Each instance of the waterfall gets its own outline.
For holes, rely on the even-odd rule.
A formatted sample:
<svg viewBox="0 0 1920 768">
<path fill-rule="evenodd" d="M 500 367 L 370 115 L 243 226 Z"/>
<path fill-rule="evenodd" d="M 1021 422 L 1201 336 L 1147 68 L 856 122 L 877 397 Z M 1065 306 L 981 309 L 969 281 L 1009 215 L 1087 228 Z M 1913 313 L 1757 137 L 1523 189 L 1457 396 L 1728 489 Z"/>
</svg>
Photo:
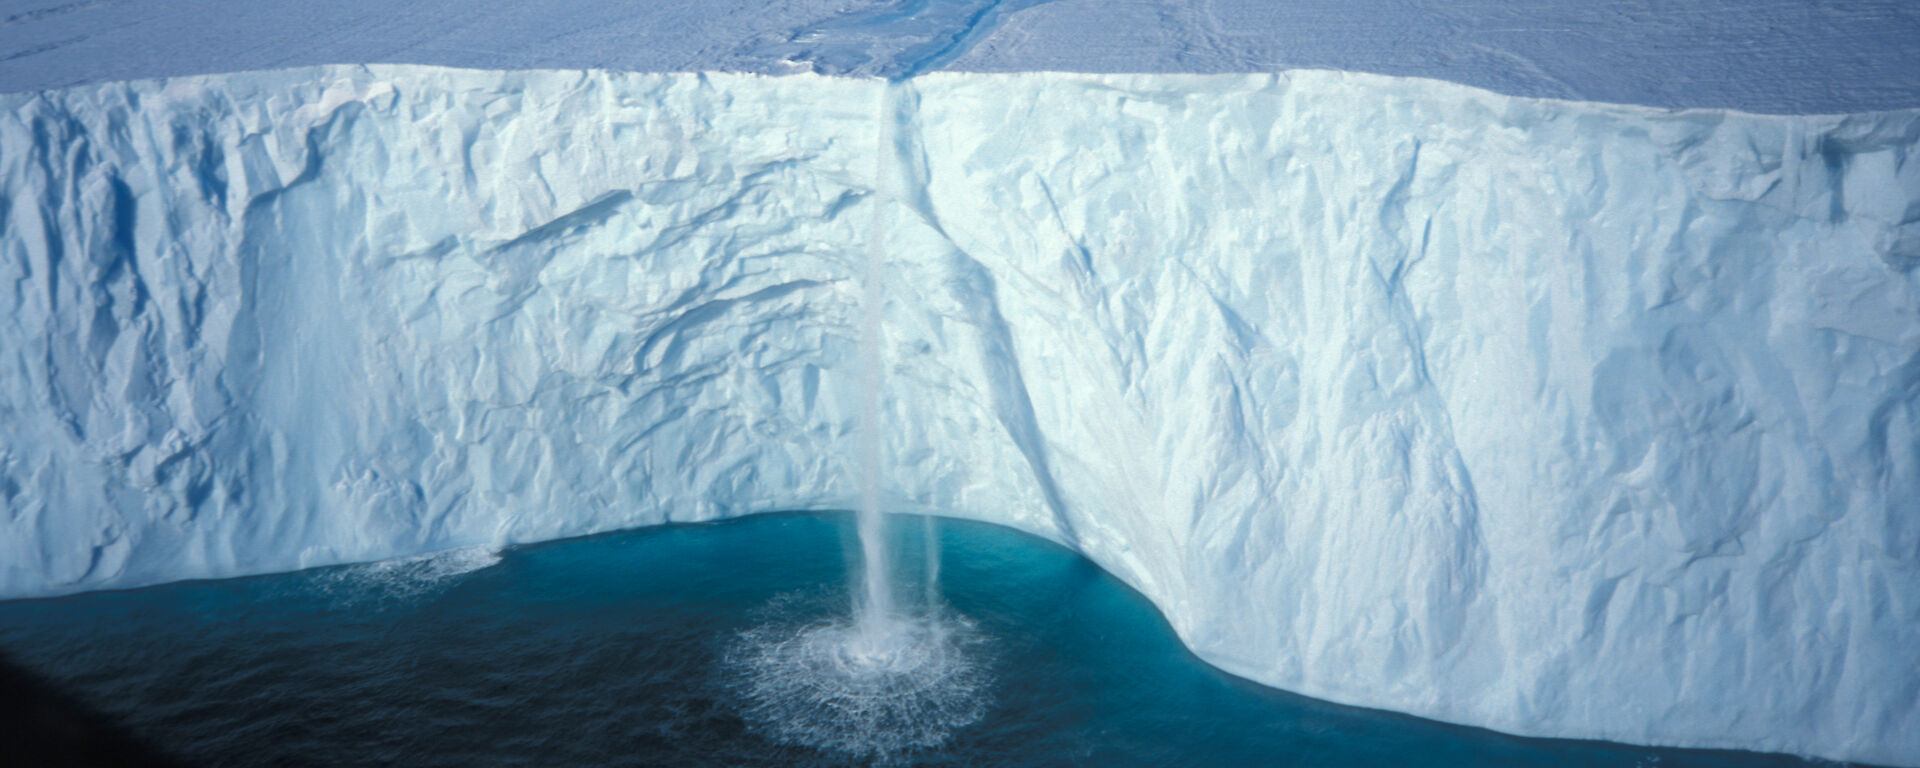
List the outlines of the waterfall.
<svg viewBox="0 0 1920 768">
<path fill-rule="evenodd" d="M 862 566 L 849 576 L 851 619 L 781 618 L 743 633 L 727 657 L 743 700 L 742 715 L 757 728 L 781 740 L 869 757 L 887 765 L 909 752 L 945 743 L 953 731 L 979 721 L 987 711 L 991 678 L 982 660 L 986 642 L 967 618 L 943 609 L 938 586 L 940 566 L 936 524 L 930 515 L 923 518 L 924 605 L 902 607 L 896 594 L 892 543 L 881 494 L 884 284 L 890 214 L 897 205 L 897 99 L 906 85 L 890 81 L 882 88 L 876 116 L 871 226 L 864 266 L 858 372 L 859 421 L 855 425 L 859 479 L 857 524 Z"/>
<path fill-rule="evenodd" d="M 893 203 L 892 187 L 893 123 L 889 99 L 883 91 L 876 117 L 872 213 L 863 279 L 862 318 L 860 337 L 860 420 L 856 425 L 860 478 L 858 530 L 862 554 L 861 582 L 855 590 L 854 614 L 863 639 L 871 646 L 884 642 L 888 624 L 896 619 L 886 517 L 880 500 L 881 448 L 881 414 L 884 292 L 883 288 L 886 248 L 887 215 Z"/>
</svg>

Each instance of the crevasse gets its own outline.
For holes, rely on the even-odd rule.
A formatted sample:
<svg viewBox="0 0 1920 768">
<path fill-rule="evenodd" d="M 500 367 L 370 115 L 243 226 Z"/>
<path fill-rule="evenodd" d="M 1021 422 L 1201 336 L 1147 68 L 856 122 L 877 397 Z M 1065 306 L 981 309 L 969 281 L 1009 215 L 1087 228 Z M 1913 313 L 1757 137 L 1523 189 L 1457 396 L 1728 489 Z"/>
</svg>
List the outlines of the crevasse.
<svg viewBox="0 0 1920 768">
<path fill-rule="evenodd" d="M 0 95 L 0 596 L 16 597 L 270 571 L 780 509 L 853 506 L 859 302 L 877 165 L 902 174 L 885 246 L 885 491 L 894 507 L 999 521 L 1064 542 L 1142 590 L 1200 656 L 1236 674 L 1315 696 L 1520 733 L 1763 750 L 1920 765 L 1920 110 L 1811 118 L 1647 109 L 1505 97 L 1436 82 L 1316 71 L 1253 76 L 927 75 L 902 83 L 834 78 L 475 71 L 376 65 L 185 78 Z M 883 121 L 896 122 L 893 163 L 871 157 Z"/>
</svg>

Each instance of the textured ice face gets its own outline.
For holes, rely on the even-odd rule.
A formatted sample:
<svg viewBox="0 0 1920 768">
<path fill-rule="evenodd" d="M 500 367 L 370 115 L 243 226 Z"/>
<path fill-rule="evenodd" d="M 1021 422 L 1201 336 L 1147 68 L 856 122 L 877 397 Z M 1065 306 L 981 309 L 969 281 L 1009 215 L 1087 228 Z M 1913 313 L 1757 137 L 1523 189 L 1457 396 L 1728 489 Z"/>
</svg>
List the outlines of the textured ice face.
<svg viewBox="0 0 1920 768">
<path fill-rule="evenodd" d="M 1785 751 L 1920 764 L 1920 206 L 1920 112 L 1786 119 L 1522 100 L 1437 83 L 1328 73 L 1269 76 L 928 76 L 909 81 L 343 67 L 110 85 L 0 98 L 0 595 L 20 596 L 366 560 L 776 509 L 853 507 L 859 304 L 877 167 L 897 175 L 885 237 L 885 490 L 894 506 L 994 520 L 1064 541 L 1144 591 L 1200 655 L 1235 673 L 1312 695 L 1523 733 Z M 880 126 L 891 123 L 890 162 L 875 163 Z"/>
</svg>

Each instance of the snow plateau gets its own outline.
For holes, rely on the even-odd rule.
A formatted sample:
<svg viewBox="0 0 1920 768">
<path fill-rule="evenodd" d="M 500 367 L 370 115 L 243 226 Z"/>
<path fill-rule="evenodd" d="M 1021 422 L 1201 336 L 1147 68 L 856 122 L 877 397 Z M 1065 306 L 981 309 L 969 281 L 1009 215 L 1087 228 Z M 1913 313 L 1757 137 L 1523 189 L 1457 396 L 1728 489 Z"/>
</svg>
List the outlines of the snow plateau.
<svg viewBox="0 0 1920 768">
<path fill-rule="evenodd" d="M 1145 592 L 1198 654 L 1236 674 L 1315 696 L 1522 733 L 1763 750 L 1920 765 L 1920 110 L 1811 118 L 1645 109 L 1508 97 L 1438 82 L 1322 72 L 1251 76 L 931 75 L 901 83 L 833 78 L 476 71 L 377 65 L 199 77 L 0 95 L 0 596 L 19 597 L 384 558 L 770 510 L 852 506 L 860 284 L 875 205 L 884 205 L 887 493 L 898 507 L 995 520 L 1065 542 Z"/>
</svg>

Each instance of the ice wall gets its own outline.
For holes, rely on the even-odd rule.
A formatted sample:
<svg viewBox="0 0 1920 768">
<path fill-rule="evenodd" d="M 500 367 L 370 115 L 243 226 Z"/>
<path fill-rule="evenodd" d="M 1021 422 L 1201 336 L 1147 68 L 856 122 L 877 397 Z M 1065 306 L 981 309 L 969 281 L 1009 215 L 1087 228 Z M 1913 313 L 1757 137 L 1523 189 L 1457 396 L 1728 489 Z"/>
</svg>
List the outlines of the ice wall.
<svg viewBox="0 0 1920 768">
<path fill-rule="evenodd" d="M 1920 765 L 1920 112 L 1767 118 L 1517 99 L 1429 81 L 1311 72 L 1256 76 L 933 75 L 894 85 L 868 80 L 341 67 L 114 84 L 0 98 L 0 596 L 23 596 L 267 571 L 787 508 L 851 506 L 859 286 L 875 204 L 885 205 L 888 492 L 899 505 L 1011 524 L 1072 545 L 1149 595 L 1201 656 L 1237 674 L 1311 695 L 1521 733 L 1767 750 Z"/>
</svg>

